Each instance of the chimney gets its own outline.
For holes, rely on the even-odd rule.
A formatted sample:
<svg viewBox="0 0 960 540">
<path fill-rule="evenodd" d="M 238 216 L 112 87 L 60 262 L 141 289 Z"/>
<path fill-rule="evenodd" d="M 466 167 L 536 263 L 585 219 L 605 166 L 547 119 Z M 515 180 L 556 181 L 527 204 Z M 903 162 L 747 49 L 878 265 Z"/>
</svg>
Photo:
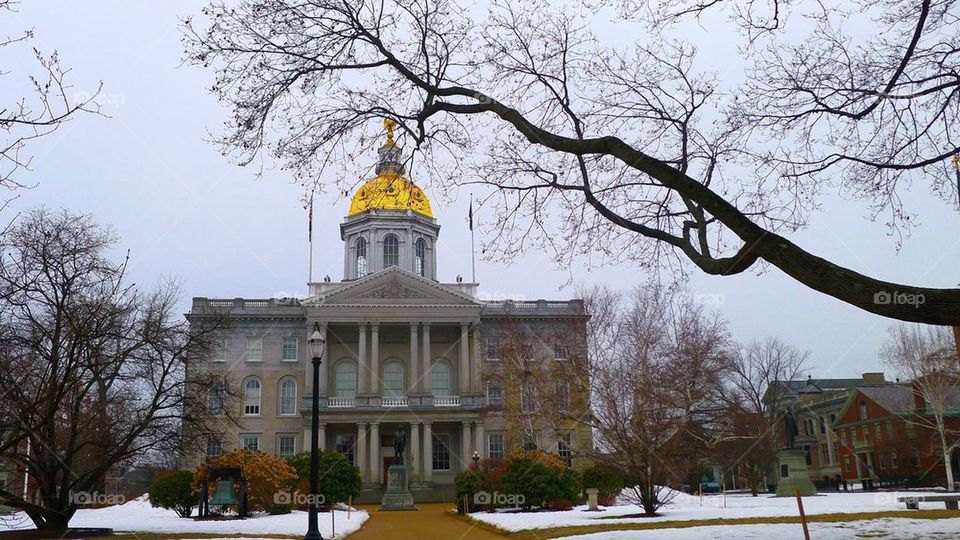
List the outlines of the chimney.
<svg viewBox="0 0 960 540">
<path fill-rule="evenodd" d="M 862 373 L 862 380 L 863 384 L 868 385 L 880 385 L 886 383 L 885 377 L 883 372 L 873 372 L 869 373 Z"/>
</svg>

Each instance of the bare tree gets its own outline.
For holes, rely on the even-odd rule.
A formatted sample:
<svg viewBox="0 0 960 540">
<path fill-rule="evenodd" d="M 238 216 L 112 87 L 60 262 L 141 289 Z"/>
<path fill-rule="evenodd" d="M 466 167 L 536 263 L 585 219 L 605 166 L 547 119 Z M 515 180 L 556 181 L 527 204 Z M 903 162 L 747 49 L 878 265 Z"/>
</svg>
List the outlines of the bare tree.
<svg viewBox="0 0 960 540">
<path fill-rule="evenodd" d="M 34 47 L 31 52 L 35 58 L 38 71 L 26 75 L 29 82 L 30 94 L 8 103 L 0 103 L 0 131 L 5 137 L 0 143 L 0 188 L 13 192 L 30 186 L 16 176 L 21 169 L 29 170 L 33 158 L 24 150 L 30 142 L 53 132 L 61 125 L 80 113 L 100 113 L 100 106 L 95 102 L 102 84 L 93 92 L 83 95 L 71 91 L 71 87 L 67 80 L 69 69 L 64 68 L 57 52 L 46 54 Z M 30 29 L 14 35 L 0 36 L 0 51 L 9 51 L 21 47 L 34 38 L 34 31 Z M 12 0 L 0 0 L 0 16 L 13 11 L 17 3 Z M 0 199 L 0 210 L 6 207 L 13 198 Z M 0 77 L 9 76 L 10 72 L 0 68 Z"/>
<path fill-rule="evenodd" d="M 730 417 L 730 430 L 722 444 L 721 453 L 730 466 L 744 472 L 750 484 L 752 494 L 756 496 L 763 483 L 766 474 L 776 462 L 778 452 L 781 446 L 781 431 L 779 427 L 784 406 L 790 396 L 784 383 L 801 378 L 805 371 L 805 363 L 810 353 L 801 351 L 775 337 L 769 337 L 761 341 L 755 340 L 745 347 L 739 348 L 733 362 L 726 384 L 729 389 L 727 397 Z"/>
<path fill-rule="evenodd" d="M 946 419 L 950 411 L 960 408 L 960 360 L 953 337 L 949 329 L 942 327 L 899 324 L 890 328 L 890 335 L 881 355 L 902 376 L 910 380 L 918 403 L 923 403 L 923 407 L 914 408 L 913 413 L 907 420 L 915 424 L 924 426 L 932 430 L 937 436 L 946 473 L 947 489 L 953 492 L 955 488 L 951 457 L 958 444 L 958 433 L 947 425 Z"/>
<path fill-rule="evenodd" d="M 547 248 L 564 268 L 583 255 L 593 264 L 627 260 L 641 266 L 691 264 L 711 275 L 732 275 L 770 264 L 806 286 L 873 313 L 907 321 L 948 324 L 960 322 L 960 289 L 938 289 L 884 281 L 838 265 L 803 249 L 784 236 L 807 224 L 824 192 L 835 187 L 874 206 L 873 218 L 888 213 L 891 228 L 909 228 L 911 214 L 898 196 L 906 183 L 920 182 L 945 201 L 955 197 L 948 157 L 960 151 L 956 119 L 960 117 L 957 8 L 951 1 L 828 2 L 657 2 L 639 5 L 631 0 L 586 0 L 580 6 L 494 1 L 483 15 L 453 0 L 358 1 L 354 0 L 246 0 L 238 5 L 214 1 L 203 11 L 202 22 L 183 21 L 187 61 L 216 70 L 212 91 L 234 111 L 220 140 L 224 152 L 247 164 L 266 153 L 313 184 L 328 163 L 353 163 L 357 147 L 368 147 L 382 116 L 398 120 L 404 141 L 416 146 L 421 178 L 429 177 L 452 192 L 466 183 L 488 186 L 483 203 L 494 210 L 485 249 L 489 257 L 510 257 L 537 243 Z M 699 29 L 684 33 L 690 18 L 723 8 L 731 11 L 730 23 L 720 13 L 694 21 L 712 27 L 734 24 L 745 33 L 746 68 L 724 80 L 696 67 L 697 47 L 678 36 L 703 36 Z M 621 35 L 637 35 L 635 43 L 622 47 L 594 33 L 590 24 L 606 18 L 619 7 Z M 861 20 L 858 35 L 845 35 L 840 23 Z M 338 192 L 352 187 L 352 174 L 343 177 L 333 188 Z"/>
<path fill-rule="evenodd" d="M 722 383 L 730 364 L 731 343 L 724 323 L 690 302 L 690 297 L 680 296 L 657 284 L 650 283 L 618 301 L 608 296 L 610 305 L 622 307 L 619 311 L 608 313 L 613 317 L 608 325 L 590 327 L 597 332 L 591 338 L 591 387 L 594 415 L 590 420 L 596 439 L 592 459 L 622 472 L 627 486 L 626 496 L 644 508 L 645 513 L 652 514 L 671 498 L 664 486 L 678 486 L 686 481 L 691 461 L 698 462 L 717 441 L 717 434 L 723 432 Z"/>
<path fill-rule="evenodd" d="M 16 489 L 0 489 L 0 503 L 25 511 L 39 530 L 62 533 L 78 505 L 74 494 L 102 489 L 106 472 L 117 464 L 129 464 L 152 452 L 176 453 L 187 444 L 182 433 L 201 433 L 208 420 L 205 391 L 219 379 L 215 374 L 188 376 L 186 362 L 207 356 L 210 338 L 220 329 L 212 317 L 209 324 L 189 327 L 177 311 L 177 285 L 168 282 L 149 292 L 141 292 L 125 280 L 126 261 L 114 264 L 105 255 L 116 239 L 112 233 L 96 224 L 90 216 L 41 209 L 30 212 L 0 237 L 0 397 L 4 405 L 0 421 L 0 458 L 29 471 L 31 484 L 36 486 L 36 496 L 25 496 Z"/>
</svg>

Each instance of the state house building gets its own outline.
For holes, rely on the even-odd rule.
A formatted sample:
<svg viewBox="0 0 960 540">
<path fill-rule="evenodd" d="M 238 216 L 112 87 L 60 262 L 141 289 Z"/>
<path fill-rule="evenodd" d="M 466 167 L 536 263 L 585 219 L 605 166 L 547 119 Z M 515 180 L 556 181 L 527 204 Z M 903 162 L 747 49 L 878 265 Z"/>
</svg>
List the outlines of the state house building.
<svg viewBox="0 0 960 540">
<path fill-rule="evenodd" d="M 592 446 L 590 431 L 574 419 L 588 411 L 589 399 L 584 366 L 586 314 L 582 300 L 546 301 L 480 301 L 476 283 L 441 283 L 437 277 L 436 246 L 440 230 L 424 192 L 405 176 L 401 153 L 388 126 L 387 142 L 380 148 L 376 174 L 356 191 L 339 230 L 344 252 L 343 281 L 310 283 L 306 299 L 194 298 L 188 318 L 192 323 L 212 314 L 227 314 L 229 328 L 209 357 L 191 364 L 191 369 L 218 369 L 226 372 L 228 384 L 236 385 L 238 423 L 224 422 L 224 436 L 210 438 L 206 454 L 213 456 L 239 446 L 287 456 L 310 449 L 312 378 L 307 339 L 317 326 L 327 339 L 320 371 L 320 447 L 344 453 L 360 470 L 366 489 L 382 487 L 393 452 L 393 435 L 401 424 L 406 430 L 411 486 L 423 489 L 452 486 L 455 474 L 471 465 L 474 450 L 483 458 L 499 458 L 515 447 L 535 447 L 558 454 L 578 469 L 586 464 L 577 451 Z M 211 393 L 208 407 L 224 407 L 221 399 Z M 204 455 L 188 456 L 188 466 L 203 461 Z"/>
</svg>

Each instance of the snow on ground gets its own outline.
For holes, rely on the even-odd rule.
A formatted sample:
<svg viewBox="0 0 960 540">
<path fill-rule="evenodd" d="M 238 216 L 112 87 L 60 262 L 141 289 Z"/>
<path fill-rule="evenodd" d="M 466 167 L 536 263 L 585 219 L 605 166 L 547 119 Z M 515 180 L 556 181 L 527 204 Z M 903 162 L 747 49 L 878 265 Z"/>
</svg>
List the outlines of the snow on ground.
<svg viewBox="0 0 960 540">
<path fill-rule="evenodd" d="M 521 513 L 492 513 L 480 512 L 471 514 L 472 518 L 489 523 L 509 531 L 581 525 L 628 523 L 726 518 L 789 516 L 799 515 L 795 497 L 776 497 L 765 495 L 753 497 L 748 494 L 727 494 L 725 498 L 721 495 L 704 496 L 701 504 L 701 497 L 678 493 L 671 504 L 660 509 L 660 516 L 652 518 L 618 518 L 623 515 L 642 513 L 642 509 L 635 505 L 607 506 L 603 512 L 586 512 L 586 506 L 578 506 L 569 511 Z M 802 498 L 806 514 L 873 512 L 897 510 L 906 510 L 905 504 L 895 501 L 898 496 L 921 495 L 926 492 L 855 492 L 851 493 L 832 493 Z M 944 509 L 943 503 L 921 503 L 921 509 Z"/>
<path fill-rule="evenodd" d="M 866 538 L 876 538 L 886 540 L 956 539 L 960 533 L 960 518 L 940 519 L 921 519 L 891 518 L 832 523 L 809 523 L 809 530 L 812 538 L 828 538 L 832 540 L 850 540 Z M 803 538 L 800 524 L 765 524 L 761 525 L 729 525 L 647 530 L 615 531 L 566 537 L 566 540 L 656 540 L 667 538 L 674 540 L 687 540 L 720 539 L 765 540 L 772 538 L 788 539 Z"/>
<path fill-rule="evenodd" d="M 227 520 L 194 520 L 177 516 L 175 511 L 152 507 L 146 500 L 136 499 L 121 505 L 96 509 L 79 509 L 68 524 L 72 527 L 109 527 L 117 531 L 135 531 L 167 533 L 280 534 L 303 535 L 307 528 L 308 512 L 296 511 L 283 515 L 258 514 L 247 519 Z M 336 536 L 332 535 L 331 513 L 319 513 L 319 528 L 325 538 L 341 538 L 358 529 L 369 516 L 366 511 L 358 510 L 352 511 L 348 520 L 346 511 L 338 510 L 334 512 Z M 0 530 L 34 528 L 32 523 L 22 512 L 9 516 L 0 516 Z"/>
</svg>

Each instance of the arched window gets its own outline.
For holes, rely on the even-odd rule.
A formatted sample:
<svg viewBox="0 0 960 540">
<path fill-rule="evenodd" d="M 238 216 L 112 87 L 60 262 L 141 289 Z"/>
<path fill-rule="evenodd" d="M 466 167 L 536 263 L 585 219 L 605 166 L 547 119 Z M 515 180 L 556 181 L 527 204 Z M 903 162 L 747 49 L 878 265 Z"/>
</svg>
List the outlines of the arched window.
<svg viewBox="0 0 960 540">
<path fill-rule="evenodd" d="M 286 378 L 280 382 L 279 397 L 279 407 L 280 415 L 296 415 L 296 406 L 297 394 L 296 381 L 291 378 Z"/>
<path fill-rule="evenodd" d="M 336 396 L 341 397 L 352 398 L 356 396 L 357 388 L 357 372 L 356 365 L 351 361 L 342 361 L 336 365 L 335 376 Z"/>
<path fill-rule="evenodd" d="M 244 383 L 243 414 L 246 415 L 260 415 L 261 397 L 261 384 L 259 380 L 255 378 L 251 378 Z"/>
<path fill-rule="evenodd" d="M 415 271 L 417 275 L 424 276 L 425 274 L 425 258 L 426 244 L 424 240 L 421 238 L 415 242 Z"/>
<path fill-rule="evenodd" d="M 384 268 L 386 268 L 399 265 L 399 240 L 395 235 L 389 234 L 384 239 L 384 258 Z"/>
<path fill-rule="evenodd" d="M 394 361 L 390 361 L 385 364 L 383 370 L 383 395 L 387 397 L 401 397 L 405 395 L 404 374 L 404 367 L 400 362 Z"/>
<path fill-rule="evenodd" d="M 367 273 L 367 243 L 365 239 L 361 237 L 356 241 L 356 274 L 357 278 L 363 278 Z"/>
<path fill-rule="evenodd" d="M 434 363 L 431 369 L 430 379 L 432 392 L 436 396 L 446 396 L 451 395 L 451 369 L 449 364 L 445 361 L 440 360 Z"/>
</svg>

